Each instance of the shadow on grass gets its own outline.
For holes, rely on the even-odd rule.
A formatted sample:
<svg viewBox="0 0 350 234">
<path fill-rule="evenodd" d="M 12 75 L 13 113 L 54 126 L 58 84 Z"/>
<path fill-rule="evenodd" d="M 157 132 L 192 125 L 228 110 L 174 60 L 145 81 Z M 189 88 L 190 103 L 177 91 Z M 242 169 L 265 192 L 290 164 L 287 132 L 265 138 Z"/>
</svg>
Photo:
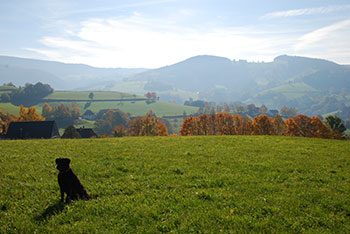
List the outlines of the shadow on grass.
<svg viewBox="0 0 350 234">
<path fill-rule="evenodd" d="M 57 202 L 57 203 L 50 206 L 45 209 L 43 213 L 39 215 L 34 218 L 37 221 L 42 222 L 46 220 L 52 216 L 58 214 L 63 211 L 66 205 L 68 205 L 67 203 L 59 202 Z"/>
</svg>

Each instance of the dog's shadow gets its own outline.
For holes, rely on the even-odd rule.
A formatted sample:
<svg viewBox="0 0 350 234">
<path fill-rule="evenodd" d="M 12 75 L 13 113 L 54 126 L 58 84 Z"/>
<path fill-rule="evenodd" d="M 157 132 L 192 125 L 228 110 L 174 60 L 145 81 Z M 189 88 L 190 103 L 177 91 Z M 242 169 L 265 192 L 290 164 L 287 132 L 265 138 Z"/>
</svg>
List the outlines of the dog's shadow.
<svg viewBox="0 0 350 234">
<path fill-rule="evenodd" d="M 39 215 L 34 218 L 37 221 L 42 222 L 50 218 L 50 217 L 55 215 L 61 213 L 68 204 L 63 202 L 58 202 L 48 207 L 44 210 L 42 214 Z"/>
</svg>

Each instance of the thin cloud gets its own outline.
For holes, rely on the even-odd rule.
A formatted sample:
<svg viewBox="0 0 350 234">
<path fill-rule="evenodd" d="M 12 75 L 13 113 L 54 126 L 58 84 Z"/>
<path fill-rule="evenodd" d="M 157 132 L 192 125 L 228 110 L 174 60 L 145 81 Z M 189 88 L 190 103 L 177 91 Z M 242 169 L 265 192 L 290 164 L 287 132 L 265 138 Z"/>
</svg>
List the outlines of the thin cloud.
<svg viewBox="0 0 350 234">
<path fill-rule="evenodd" d="M 203 29 L 187 27 L 181 27 L 170 21 L 165 22 L 164 20 L 146 18 L 136 14 L 131 17 L 120 19 L 96 19 L 85 21 L 81 23 L 81 28 L 67 37 L 44 37 L 38 41 L 44 46 L 41 48 L 27 48 L 30 50 L 44 55 L 49 58 L 64 62 L 83 63 L 101 67 L 105 66 L 112 67 L 147 67 L 152 68 L 172 64 L 180 61 L 189 57 L 201 54 L 207 54 L 227 57 L 232 59 L 242 58 L 250 60 L 271 60 L 277 55 L 284 52 L 292 38 L 285 39 L 280 36 L 272 35 L 253 28 L 213 28 Z M 255 37 L 258 32 L 259 37 Z"/>
<path fill-rule="evenodd" d="M 327 14 L 333 12 L 339 11 L 348 10 L 350 9 L 350 5 L 335 5 L 331 6 L 314 8 L 309 8 L 297 9 L 285 11 L 274 12 L 266 14 L 265 15 L 260 18 L 262 19 L 283 18 L 287 17 L 291 17 L 307 15 L 322 14 Z"/>
<path fill-rule="evenodd" d="M 317 56 L 331 60 L 341 63 L 349 63 L 350 45 L 350 19 L 342 21 L 336 23 L 313 31 L 300 37 L 294 47 L 294 49 L 297 53 L 307 55 L 313 54 L 313 56 Z"/>
</svg>

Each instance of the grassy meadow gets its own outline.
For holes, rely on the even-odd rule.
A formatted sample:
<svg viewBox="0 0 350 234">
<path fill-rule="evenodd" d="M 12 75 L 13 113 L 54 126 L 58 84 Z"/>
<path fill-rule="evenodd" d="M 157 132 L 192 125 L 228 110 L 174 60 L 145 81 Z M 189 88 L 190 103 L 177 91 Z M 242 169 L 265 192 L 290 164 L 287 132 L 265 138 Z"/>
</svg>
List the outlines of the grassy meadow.
<svg viewBox="0 0 350 234">
<path fill-rule="evenodd" d="M 70 99 L 79 100 L 84 100 L 88 101 L 93 100 L 98 100 L 119 99 L 125 99 L 146 98 L 143 96 L 138 96 L 130 94 L 120 92 L 112 91 L 55 91 L 55 92 L 51 94 L 44 98 L 44 100 L 57 100 L 55 99 L 62 100 Z M 91 92 L 94 94 L 93 99 L 89 99 L 89 95 Z"/>
<path fill-rule="evenodd" d="M 148 104 L 144 101 L 115 101 L 113 102 L 105 101 L 103 102 L 92 102 L 90 106 L 84 109 L 86 102 L 76 102 L 77 105 L 80 109 L 82 114 L 88 109 L 96 113 L 103 109 L 119 109 L 124 112 L 129 113 L 133 116 L 144 116 L 151 108 L 158 117 L 170 115 L 183 115 L 184 111 L 188 114 L 194 114 L 198 108 L 197 107 L 187 106 L 179 104 L 174 103 L 170 103 L 162 101 L 157 101 L 153 103 Z M 71 106 L 72 102 L 49 102 L 50 106 L 58 105 L 61 103 L 63 103 L 68 106 Z M 36 106 L 38 113 L 41 113 L 43 104 L 45 103 L 41 103 Z"/>
<path fill-rule="evenodd" d="M 57 139 L 53 140 L 0 140 L 0 233 L 185 233 L 346 233 L 350 228 L 350 147 L 349 141 L 267 136 L 200 136 L 195 137 L 136 137 L 70 140 Z M 59 189 L 54 160 L 58 157 L 68 157 L 72 159 L 71 166 L 87 190 L 94 198 L 88 201 L 75 201 L 69 204 L 59 204 Z"/>
</svg>

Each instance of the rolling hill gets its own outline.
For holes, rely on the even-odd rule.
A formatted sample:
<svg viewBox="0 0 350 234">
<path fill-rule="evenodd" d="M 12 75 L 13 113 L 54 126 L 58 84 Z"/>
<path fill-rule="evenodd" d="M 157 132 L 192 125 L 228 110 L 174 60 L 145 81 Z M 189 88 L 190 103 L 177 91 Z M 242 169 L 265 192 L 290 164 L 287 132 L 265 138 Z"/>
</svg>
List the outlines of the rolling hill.
<svg viewBox="0 0 350 234">
<path fill-rule="evenodd" d="M 299 109 L 299 113 L 311 115 L 337 111 L 342 106 L 350 106 L 350 65 L 340 65 L 330 61 L 319 59 L 284 55 L 276 57 L 272 62 L 248 62 L 244 60 L 231 60 L 222 57 L 204 55 L 193 57 L 172 65 L 151 70 L 141 69 L 113 69 L 95 68 L 90 66 L 75 64 L 68 64 L 46 61 L 0 56 L 0 75 L 4 78 L 4 82 L 12 81 L 16 84 L 39 81 L 50 84 L 56 89 L 64 89 L 116 91 L 144 96 L 146 92 L 156 92 L 162 101 L 182 103 L 190 98 L 226 103 L 239 101 L 248 104 L 253 103 L 259 105 L 264 104 L 270 109 L 279 109 L 285 105 Z M 325 100 L 330 108 L 320 108 Z"/>
<path fill-rule="evenodd" d="M 137 74 L 132 77 L 128 78 L 128 82 L 143 82 L 146 84 L 154 84 L 155 87 L 162 87 L 164 89 L 158 89 L 163 93 L 179 90 L 190 92 L 197 94 L 199 99 L 220 102 L 224 102 L 241 101 L 247 104 L 252 103 L 260 105 L 264 104 L 270 108 L 280 108 L 285 105 L 295 107 L 299 109 L 301 113 L 314 114 L 317 110 L 308 111 L 311 105 L 317 105 L 320 99 L 327 97 L 333 97 L 340 102 L 336 105 L 350 105 L 350 97 L 345 94 L 350 92 L 350 70 L 349 66 L 337 64 L 326 60 L 302 57 L 282 55 L 275 58 L 273 62 L 265 63 L 260 63 L 248 62 L 243 60 L 235 61 L 231 61 L 226 58 L 211 56 L 197 56 L 173 65 Z M 167 91 L 164 87 L 168 87 Z M 156 92 L 157 88 L 153 88 Z"/>
<path fill-rule="evenodd" d="M 92 86 L 98 86 L 102 89 L 106 85 L 117 81 L 134 74 L 145 71 L 147 69 L 139 68 L 132 69 L 120 68 L 97 68 L 81 64 L 67 64 L 58 62 L 32 59 L 21 58 L 6 56 L 0 56 L 0 68 L 1 82 L 6 83 L 11 82 L 18 86 L 19 85 L 23 86 L 26 82 L 33 83 L 39 82 L 50 84 L 56 89 L 64 90 L 81 89 Z"/>
</svg>

